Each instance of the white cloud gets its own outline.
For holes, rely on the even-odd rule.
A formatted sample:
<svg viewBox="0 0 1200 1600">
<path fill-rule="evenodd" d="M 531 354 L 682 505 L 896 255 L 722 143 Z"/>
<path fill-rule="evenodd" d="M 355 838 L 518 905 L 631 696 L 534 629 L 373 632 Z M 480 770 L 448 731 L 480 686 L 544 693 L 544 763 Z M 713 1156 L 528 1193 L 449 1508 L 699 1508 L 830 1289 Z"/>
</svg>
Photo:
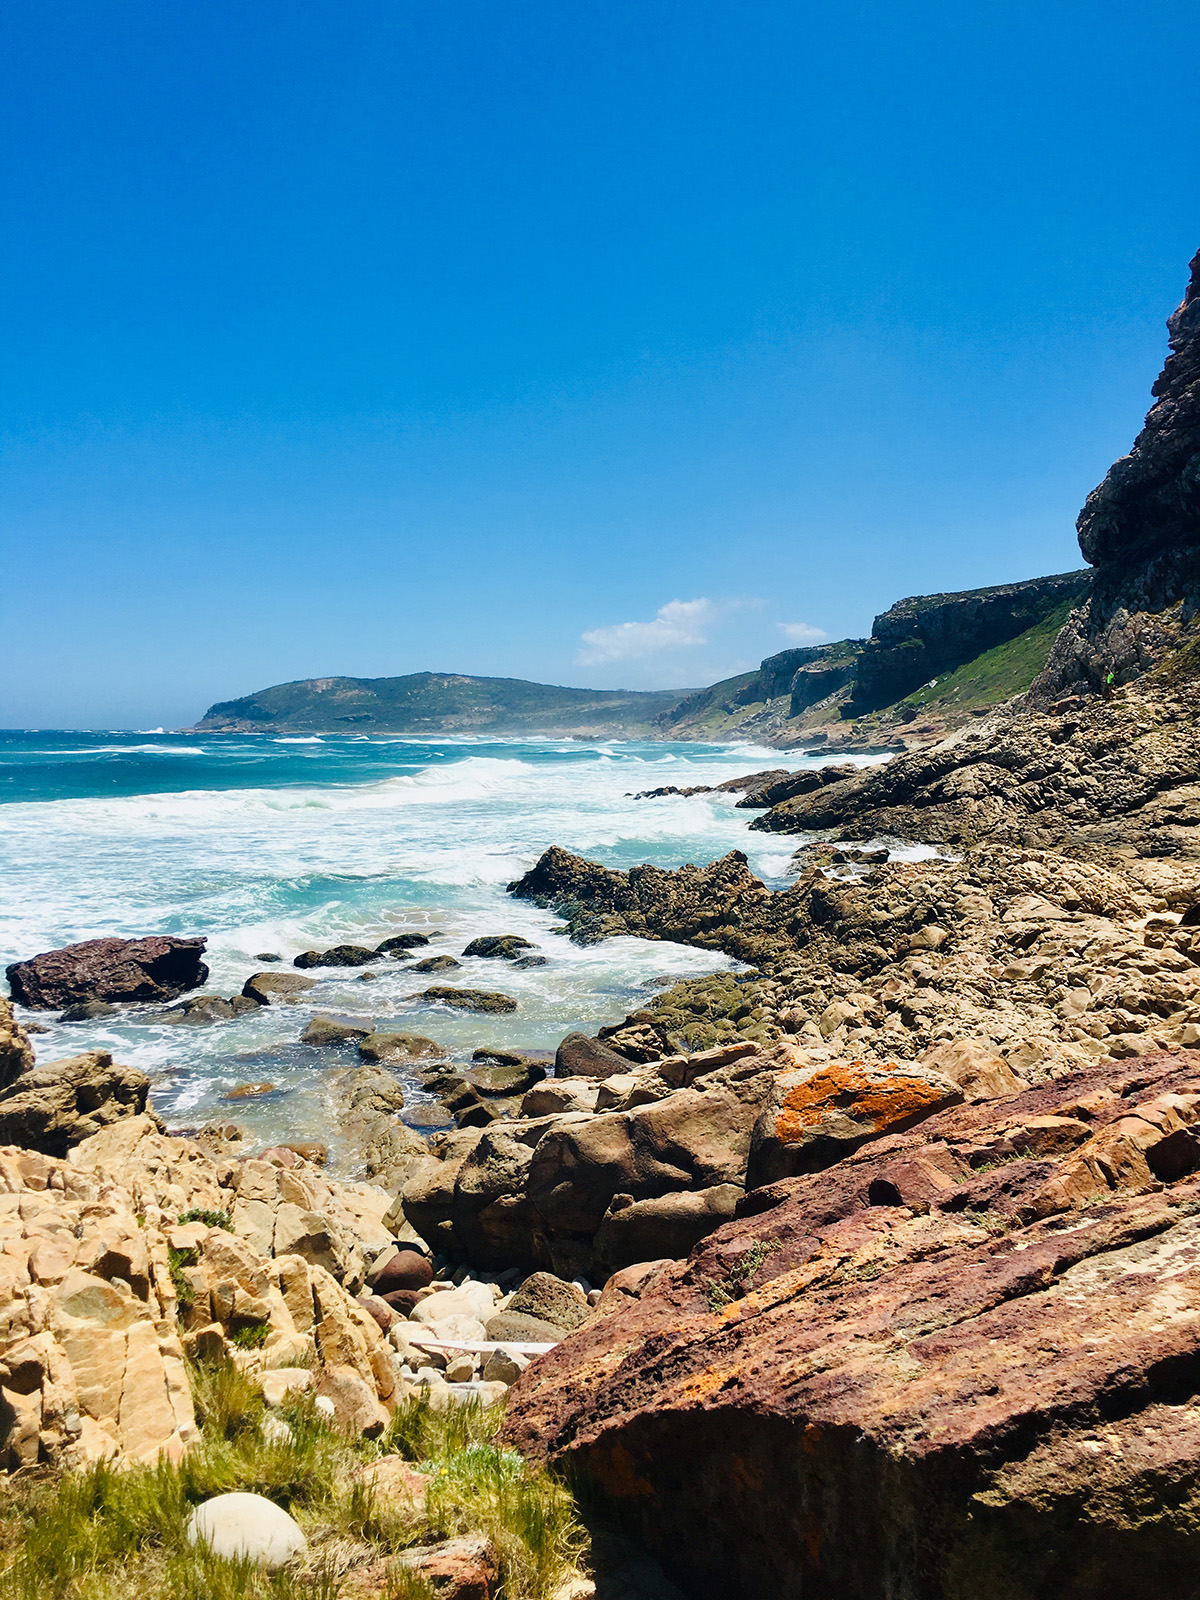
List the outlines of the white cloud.
<svg viewBox="0 0 1200 1600">
<path fill-rule="evenodd" d="M 777 624 L 778 628 L 790 642 L 796 645 L 814 645 L 827 640 L 828 636 L 824 630 L 803 622 L 789 623 L 782 622 Z"/>
<path fill-rule="evenodd" d="M 583 647 L 577 657 L 577 663 L 586 665 L 638 659 L 667 649 L 703 645 L 707 643 L 707 628 L 717 616 L 718 609 L 707 597 L 687 601 L 673 600 L 660 608 L 651 622 L 625 622 L 584 631 L 581 637 Z"/>
</svg>

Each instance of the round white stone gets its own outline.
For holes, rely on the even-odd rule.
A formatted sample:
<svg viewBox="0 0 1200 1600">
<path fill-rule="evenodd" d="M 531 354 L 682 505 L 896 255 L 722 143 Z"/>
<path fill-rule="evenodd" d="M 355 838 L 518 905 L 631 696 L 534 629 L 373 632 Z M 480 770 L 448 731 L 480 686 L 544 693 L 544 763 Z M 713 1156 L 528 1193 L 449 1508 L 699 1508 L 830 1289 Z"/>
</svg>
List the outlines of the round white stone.
<svg viewBox="0 0 1200 1600">
<path fill-rule="evenodd" d="M 189 1542 L 207 1544 L 217 1556 L 229 1558 L 251 1558 L 263 1567 L 276 1568 L 307 1548 L 305 1535 L 293 1518 L 267 1498 L 255 1494 L 236 1492 L 217 1496 L 195 1508 L 189 1520 L 187 1530 Z"/>
</svg>

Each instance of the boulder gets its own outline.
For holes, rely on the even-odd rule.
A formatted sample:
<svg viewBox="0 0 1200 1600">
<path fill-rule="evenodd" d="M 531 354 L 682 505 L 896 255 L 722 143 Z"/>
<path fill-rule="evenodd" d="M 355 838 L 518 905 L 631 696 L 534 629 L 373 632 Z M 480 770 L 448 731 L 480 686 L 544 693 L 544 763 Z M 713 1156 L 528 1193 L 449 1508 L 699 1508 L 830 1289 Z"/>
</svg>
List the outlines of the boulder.
<svg viewBox="0 0 1200 1600">
<path fill-rule="evenodd" d="M 716 1228 L 731 1219 L 745 1191 L 738 1185 L 724 1183 L 694 1192 L 677 1193 L 634 1202 L 627 1196 L 615 1196 L 597 1231 L 593 1244 L 592 1267 L 599 1279 L 611 1278 L 621 1267 L 655 1258 L 681 1259 Z"/>
<path fill-rule="evenodd" d="M 472 1069 L 463 1074 L 464 1081 L 480 1095 L 509 1097 L 522 1094 L 545 1077 L 545 1068 L 528 1064 L 509 1066 L 485 1066 Z"/>
<path fill-rule="evenodd" d="M 870 1140 L 905 1130 L 965 1098 L 958 1085 L 930 1070 L 910 1064 L 853 1061 L 803 1067 L 774 1075 L 771 1094 L 756 1123 L 746 1180 L 749 1189 L 829 1166 Z"/>
<path fill-rule="evenodd" d="M 290 1001 L 314 987 L 315 981 L 293 973 L 283 972 L 261 972 L 251 976 L 243 986 L 242 994 L 260 1005 L 268 1005 L 281 1000 Z"/>
<path fill-rule="evenodd" d="M 513 960 L 513 970 L 526 970 L 545 966 L 549 964 L 547 957 L 540 955 L 529 955 Z"/>
<path fill-rule="evenodd" d="M 426 1257 L 411 1249 L 400 1249 L 384 1253 L 376 1259 L 367 1275 L 367 1282 L 375 1292 L 381 1296 L 397 1290 L 418 1290 L 426 1287 L 433 1281 L 433 1268 Z"/>
<path fill-rule="evenodd" d="M 337 1018 L 318 1013 L 306 1026 L 301 1036 L 301 1043 L 322 1047 L 362 1042 L 373 1033 L 373 1023 Z"/>
<path fill-rule="evenodd" d="M 620 1055 L 597 1040 L 577 1031 L 567 1035 L 559 1046 L 555 1057 L 554 1076 L 558 1078 L 581 1078 L 602 1079 L 617 1074 L 629 1073 L 632 1064 L 628 1058 Z"/>
<path fill-rule="evenodd" d="M 60 1022 L 75 1023 L 97 1020 L 117 1015 L 120 1011 L 117 1006 L 105 1001 L 97 1000 L 88 1000 L 65 1007 L 59 1018 Z"/>
<path fill-rule="evenodd" d="M 115 1063 L 107 1052 L 91 1051 L 67 1059 L 29 1066 L 0 1093 L 0 1144 L 12 1144 L 54 1156 L 64 1156 L 68 1149 L 113 1123 L 142 1115 L 146 1111 L 150 1082 L 144 1073 Z"/>
<path fill-rule="evenodd" d="M 471 957 L 494 958 L 510 960 L 518 960 L 519 952 L 536 948 L 532 942 L 520 936 L 511 934 L 507 935 L 479 937 L 471 941 L 462 953 L 464 958 Z"/>
<path fill-rule="evenodd" d="M 374 955 L 402 957 L 412 949 L 430 944 L 429 937 L 423 934 L 412 932 L 390 936 L 375 947 Z"/>
<path fill-rule="evenodd" d="M 513 1295 L 506 1308 L 506 1314 L 526 1314 L 558 1326 L 569 1332 L 587 1320 L 590 1312 L 585 1295 L 574 1285 L 548 1272 L 536 1272 L 529 1275 Z"/>
<path fill-rule="evenodd" d="M 460 968 L 462 963 L 449 955 L 443 954 L 417 961 L 410 970 L 415 973 L 428 974 Z"/>
<path fill-rule="evenodd" d="M 403 1551 L 392 1559 L 396 1566 L 415 1574 L 435 1600 L 491 1600 L 496 1595 L 500 1572 L 499 1556 L 490 1540 L 480 1535 L 469 1535 L 430 1546 L 422 1546 Z"/>
<path fill-rule="evenodd" d="M 336 1424 L 354 1434 L 370 1438 L 377 1437 L 387 1426 L 388 1412 L 380 1403 L 373 1383 L 367 1381 L 361 1373 L 348 1365 L 325 1365 L 319 1375 L 316 1387 L 318 1397 L 332 1400 Z"/>
<path fill-rule="evenodd" d="M 498 1013 L 513 1012 L 517 1010 L 517 1002 L 510 997 L 498 992 L 446 987 L 437 987 L 424 990 L 418 998 L 428 1002 L 447 1005 L 457 1009 L 465 1009 L 483 1013 Z"/>
<path fill-rule="evenodd" d="M 949 1106 L 903 1132 L 880 1135 L 825 1169 L 753 1190 L 685 1262 L 638 1265 L 609 1280 L 596 1317 L 546 1356 L 512 1390 L 504 1439 L 610 1494 L 636 1531 L 697 1596 L 976 1595 L 980 1573 L 1002 1573 L 1011 1593 L 1109 1600 L 1112 1573 L 1135 1571 L 1139 1597 L 1189 1591 L 1192 1553 L 1175 1508 L 1200 1490 L 1200 1435 L 1186 1397 L 1163 1392 L 1163 1373 L 1189 1369 L 1200 1351 L 1195 1212 L 1200 1202 L 1200 1070 L 1186 1050 L 1103 1064 L 1016 1095 Z"/>
<path fill-rule="evenodd" d="M 243 995 L 226 998 L 218 995 L 204 994 L 190 997 L 160 1014 L 156 1020 L 201 1025 L 230 1020 L 237 1016 L 254 1011 L 258 1003 Z"/>
<path fill-rule="evenodd" d="M 368 967 L 379 952 L 351 944 L 341 944 L 322 952 L 311 950 L 302 953 L 294 958 L 293 966 L 301 969 L 339 967 Z"/>
<path fill-rule="evenodd" d="M 494 1342 L 533 1343 L 557 1342 L 567 1337 L 569 1330 L 538 1317 L 506 1310 L 493 1315 L 486 1324 L 487 1339 Z"/>
<path fill-rule="evenodd" d="M 307 1541 L 301 1528 L 288 1513 L 264 1496 L 250 1493 L 236 1492 L 219 1495 L 197 1506 L 188 1520 L 187 1535 L 190 1543 L 206 1545 L 215 1555 L 229 1560 L 248 1559 L 269 1570 L 279 1568 L 307 1549 Z"/>
<path fill-rule="evenodd" d="M 94 939 L 48 952 L 8 966 L 7 973 L 13 1000 L 32 1009 L 57 1010 L 88 1000 L 139 1002 L 170 1000 L 188 990 L 198 988 L 208 979 L 208 969 L 202 959 L 207 939 L 152 936 L 133 940 L 116 938 Z"/>
<path fill-rule="evenodd" d="M 236 1086 L 221 1097 L 225 1101 L 235 1101 L 254 1098 L 260 1098 L 278 1092 L 278 1086 L 270 1082 L 255 1082 Z"/>
<path fill-rule="evenodd" d="M 922 1056 L 920 1064 L 960 1087 L 966 1099 L 972 1101 L 1018 1093 L 1030 1086 L 987 1041 L 964 1039 L 939 1044 Z"/>
</svg>

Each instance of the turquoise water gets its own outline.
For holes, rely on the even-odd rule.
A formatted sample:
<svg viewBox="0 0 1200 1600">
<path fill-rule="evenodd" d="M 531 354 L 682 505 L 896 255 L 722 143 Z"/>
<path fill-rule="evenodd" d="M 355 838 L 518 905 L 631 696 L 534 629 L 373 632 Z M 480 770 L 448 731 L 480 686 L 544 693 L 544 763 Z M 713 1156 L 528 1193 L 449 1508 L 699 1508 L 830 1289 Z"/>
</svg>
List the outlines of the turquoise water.
<svg viewBox="0 0 1200 1600">
<path fill-rule="evenodd" d="M 401 930 L 426 932 L 433 952 L 457 956 L 476 935 L 515 932 L 533 941 L 549 964 L 519 972 L 503 961 L 472 959 L 447 978 L 407 974 L 403 964 L 380 962 L 376 982 L 360 982 L 355 971 L 313 971 L 320 984 L 300 1003 L 209 1026 L 166 1026 L 137 1009 L 89 1023 L 66 1024 L 40 1013 L 39 1059 L 101 1047 L 152 1076 L 154 1105 L 172 1126 L 234 1115 L 258 1138 L 328 1137 L 330 1075 L 354 1064 L 356 1055 L 297 1043 L 308 1017 L 321 1010 L 431 1035 L 464 1061 L 480 1045 L 551 1047 L 573 1027 L 593 1031 L 641 1004 L 661 980 L 732 966 L 724 957 L 686 947 L 622 938 L 582 950 L 557 933 L 557 918 L 508 897 L 503 890 L 552 843 L 621 869 L 648 860 L 664 867 L 711 861 L 736 846 L 770 882 L 780 883 L 797 840 L 750 833 L 732 795 L 634 801 L 638 789 L 714 782 L 762 767 L 816 765 L 822 760 L 755 747 L 557 740 L 419 739 L 383 735 L 309 737 L 51 732 L 0 734 L 0 965 L 85 938 L 166 933 L 208 936 L 209 992 L 236 993 L 267 951 L 283 956 L 343 941 L 372 945 Z M 511 1016 L 483 1017 L 421 1002 L 417 991 L 441 981 L 502 990 L 519 1002 Z M 271 1098 L 229 1106 L 222 1097 L 240 1083 L 263 1080 L 279 1085 Z"/>
</svg>

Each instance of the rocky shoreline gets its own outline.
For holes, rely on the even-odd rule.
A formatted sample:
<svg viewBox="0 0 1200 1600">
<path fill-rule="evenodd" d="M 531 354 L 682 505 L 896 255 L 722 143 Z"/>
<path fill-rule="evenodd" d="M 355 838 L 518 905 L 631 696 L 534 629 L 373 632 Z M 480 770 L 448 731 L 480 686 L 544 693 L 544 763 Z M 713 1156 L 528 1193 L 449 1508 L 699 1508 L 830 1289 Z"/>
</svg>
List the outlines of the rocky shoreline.
<svg viewBox="0 0 1200 1600">
<path fill-rule="evenodd" d="M 334 1179 L 311 1145 L 246 1152 L 232 1124 L 171 1136 L 153 1116 L 147 1080 L 99 1052 L 40 1064 L 7 1001 L 0 1011 L 0 1443 L 10 1470 L 184 1457 L 196 1434 L 188 1367 L 224 1361 L 256 1384 L 266 1406 L 302 1389 L 348 1437 L 383 1437 L 398 1407 L 506 1403 L 502 1441 L 596 1496 L 700 1600 L 773 1594 L 798 1600 L 1104 1600 L 1193 1593 L 1200 1524 L 1200 507 L 1200 256 L 1145 433 L 1084 508 L 1080 543 L 1096 574 L 1028 697 L 874 770 L 771 771 L 736 781 L 755 829 L 802 836 L 790 887 L 771 890 L 735 851 L 708 866 L 615 871 L 552 846 L 509 892 L 554 911 L 577 943 L 629 935 L 723 952 L 741 968 L 675 984 L 594 1038 L 568 1034 L 555 1053 L 486 1050 L 465 1069 L 430 1039 L 315 1018 L 310 1029 L 360 1056 L 337 1083 L 337 1109 L 366 1181 Z M 15 997 L 32 1006 L 179 999 L 203 983 L 202 941 L 138 941 L 139 948 L 52 952 L 9 970 Z M 252 976 L 238 1000 L 267 1005 L 306 989 L 312 965 L 362 965 L 389 953 L 343 945 Z M 410 1126 L 398 1067 L 441 1104 L 443 1126 Z M 508 997 L 449 984 L 426 991 L 486 1014 Z M 474 954 L 528 961 L 524 940 L 499 934 Z M 894 860 L 900 842 L 933 846 L 925 860 Z M 441 1596 L 487 1595 L 444 1583 Z"/>
</svg>

